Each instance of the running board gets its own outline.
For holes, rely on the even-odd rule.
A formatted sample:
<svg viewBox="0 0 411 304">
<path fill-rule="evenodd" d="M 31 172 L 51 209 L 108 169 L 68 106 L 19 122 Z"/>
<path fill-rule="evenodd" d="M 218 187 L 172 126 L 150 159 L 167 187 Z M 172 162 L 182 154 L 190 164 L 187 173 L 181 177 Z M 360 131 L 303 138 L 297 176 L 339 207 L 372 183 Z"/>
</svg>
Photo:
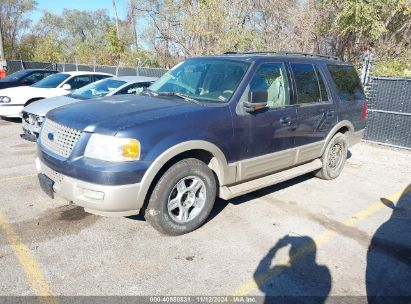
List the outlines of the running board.
<svg viewBox="0 0 411 304">
<path fill-rule="evenodd" d="M 280 183 L 305 174 L 319 169 L 322 167 L 322 163 L 320 159 L 313 160 L 314 161 L 301 165 L 282 171 L 266 176 L 246 182 L 239 184 L 231 186 L 226 186 L 220 187 L 219 191 L 219 196 L 223 199 L 227 200 L 238 196 L 261 189 L 265 187 Z"/>
</svg>

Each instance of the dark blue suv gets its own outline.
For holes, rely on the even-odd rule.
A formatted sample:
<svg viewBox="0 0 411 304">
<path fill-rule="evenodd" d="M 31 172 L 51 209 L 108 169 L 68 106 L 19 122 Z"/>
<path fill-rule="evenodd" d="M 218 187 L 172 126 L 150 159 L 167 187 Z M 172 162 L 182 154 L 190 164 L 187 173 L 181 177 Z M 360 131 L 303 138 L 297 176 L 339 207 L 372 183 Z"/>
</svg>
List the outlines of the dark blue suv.
<svg viewBox="0 0 411 304">
<path fill-rule="evenodd" d="M 365 97 L 361 84 L 353 66 L 331 57 L 308 54 L 284 53 L 256 53 L 240 54 L 231 53 L 223 55 L 191 58 L 177 65 L 151 86 L 143 95 L 109 97 L 96 102 L 82 102 L 49 112 L 38 140 L 38 158 L 36 162 L 41 187 L 51 197 L 57 194 L 95 214 L 129 216 L 143 211 L 147 221 L 163 234 L 177 235 L 192 231 L 205 222 L 217 197 L 228 199 L 311 172 L 324 179 L 333 179 L 339 175 L 346 160 L 348 147 L 361 139 L 365 124 L 366 108 Z"/>
</svg>

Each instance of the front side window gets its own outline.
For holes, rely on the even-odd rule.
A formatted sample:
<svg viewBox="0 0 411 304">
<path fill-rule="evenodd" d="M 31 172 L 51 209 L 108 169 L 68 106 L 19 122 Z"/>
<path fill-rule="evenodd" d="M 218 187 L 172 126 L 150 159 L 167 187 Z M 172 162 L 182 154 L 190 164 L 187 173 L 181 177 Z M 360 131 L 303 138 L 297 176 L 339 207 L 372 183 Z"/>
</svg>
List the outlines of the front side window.
<svg viewBox="0 0 411 304">
<path fill-rule="evenodd" d="M 57 73 L 59 74 L 54 74 L 49 76 L 38 82 L 33 85 L 33 87 L 44 88 L 56 88 L 63 82 L 68 78 L 70 77 L 70 75 L 65 73 Z"/>
<path fill-rule="evenodd" d="M 16 72 L 9 75 L 4 78 L 4 80 L 11 81 L 15 81 L 23 79 L 29 72 L 25 70 L 21 70 L 21 71 Z"/>
<path fill-rule="evenodd" d="M 297 100 L 298 104 L 313 103 L 321 101 L 321 95 L 319 85 L 319 81 L 317 77 L 316 73 L 312 64 L 302 64 L 292 63 L 291 66 L 295 81 L 297 93 Z"/>
<path fill-rule="evenodd" d="M 137 94 L 141 93 L 152 84 L 149 82 L 138 82 L 140 83 L 135 83 L 128 86 L 122 89 L 118 92 L 117 91 L 116 95 L 133 94 Z"/>
<path fill-rule="evenodd" d="M 178 65 L 164 75 L 150 87 L 150 91 L 157 93 L 172 93 L 183 94 L 193 99 L 200 101 L 218 103 L 224 103 L 229 101 L 231 97 L 237 89 L 247 70 L 250 64 L 247 62 L 242 61 L 207 58 L 194 58 L 186 61 Z"/>
<path fill-rule="evenodd" d="M 360 100 L 365 100 L 364 92 L 359 78 L 353 66 L 349 65 L 335 65 L 329 64 L 327 66 L 333 80 L 336 86 L 340 99 L 345 101 Z"/>
<path fill-rule="evenodd" d="M 114 90 L 125 84 L 127 82 L 112 79 L 108 78 L 110 79 L 105 79 L 85 86 L 73 92 L 70 96 L 77 99 L 92 99 L 100 97 L 104 97 Z"/>
<path fill-rule="evenodd" d="M 268 95 L 268 99 L 267 106 L 271 109 L 276 108 L 283 107 L 290 104 L 290 101 L 288 91 L 288 81 L 285 67 L 283 63 L 268 63 L 260 65 L 254 75 L 250 83 L 250 91 L 267 91 Z"/>
<path fill-rule="evenodd" d="M 47 73 L 39 72 L 35 72 L 24 78 L 24 81 L 31 83 L 35 83 L 50 75 L 52 73 L 45 74 Z"/>
<path fill-rule="evenodd" d="M 93 82 L 93 79 L 91 75 L 83 75 L 79 76 L 76 76 L 67 81 L 67 82 L 65 83 L 70 85 L 72 90 L 74 90 L 82 87 Z"/>
</svg>

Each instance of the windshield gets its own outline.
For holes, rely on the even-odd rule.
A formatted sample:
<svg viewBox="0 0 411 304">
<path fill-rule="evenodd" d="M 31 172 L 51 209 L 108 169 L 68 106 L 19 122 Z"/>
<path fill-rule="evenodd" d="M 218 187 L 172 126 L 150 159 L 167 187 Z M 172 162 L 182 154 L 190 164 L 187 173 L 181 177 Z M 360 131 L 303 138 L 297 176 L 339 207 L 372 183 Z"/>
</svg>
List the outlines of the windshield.
<svg viewBox="0 0 411 304">
<path fill-rule="evenodd" d="M 75 91 L 70 95 L 71 97 L 79 99 L 92 99 L 100 97 L 104 97 L 112 91 L 127 83 L 124 81 L 109 79 L 105 79 L 94 83 L 90 84 Z"/>
<path fill-rule="evenodd" d="M 49 76 L 38 82 L 32 85 L 33 87 L 44 88 L 55 88 L 60 85 L 63 81 L 70 77 L 70 75 L 69 74 L 61 73 L 57 73 L 59 74 L 54 74 Z"/>
<path fill-rule="evenodd" d="M 168 72 L 150 87 L 151 92 L 160 93 L 177 93 L 201 101 L 222 103 L 223 102 L 228 102 L 236 90 L 244 76 L 249 66 L 248 62 L 220 59 L 198 58 L 188 60 L 178 65 Z"/>
<path fill-rule="evenodd" d="M 24 77 L 28 74 L 28 71 L 22 70 L 17 72 L 16 72 L 12 74 L 11 74 L 4 78 L 4 80 L 14 81 L 19 80 Z"/>
</svg>

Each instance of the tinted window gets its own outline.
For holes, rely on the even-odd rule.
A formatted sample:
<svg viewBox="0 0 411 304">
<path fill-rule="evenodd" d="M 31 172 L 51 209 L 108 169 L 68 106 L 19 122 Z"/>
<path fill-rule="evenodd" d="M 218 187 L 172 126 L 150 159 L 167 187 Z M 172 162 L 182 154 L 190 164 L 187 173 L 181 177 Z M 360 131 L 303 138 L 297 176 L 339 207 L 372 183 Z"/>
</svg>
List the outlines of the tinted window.
<svg viewBox="0 0 411 304">
<path fill-rule="evenodd" d="M 258 91 L 262 90 L 268 92 L 268 100 L 267 104 L 269 108 L 276 108 L 285 106 L 289 105 L 288 86 L 288 82 L 286 74 L 286 70 L 284 64 L 280 63 L 268 63 L 266 64 L 262 64 L 256 71 L 250 84 L 250 90 L 254 91 Z"/>
<path fill-rule="evenodd" d="M 321 101 L 328 101 L 328 95 L 325 84 L 323 77 L 318 68 L 315 65 L 315 69 L 319 83 L 321 97 Z"/>
<path fill-rule="evenodd" d="M 113 76 L 107 75 L 94 75 L 95 81 L 104 79 L 112 77 Z"/>
<path fill-rule="evenodd" d="M 291 66 L 296 84 L 297 94 L 297 101 L 299 104 L 306 103 L 312 103 L 321 101 L 321 97 L 320 93 L 319 84 L 313 65 L 309 64 L 291 64 Z"/>
<path fill-rule="evenodd" d="M 184 94 L 191 98 L 202 101 L 209 102 L 228 102 L 236 90 L 244 76 L 250 64 L 248 62 L 231 60 L 197 58 L 188 60 L 178 65 L 164 75 L 150 87 L 151 91 L 159 93 L 177 93 Z"/>
<path fill-rule="evenodd" d="M 141 82 L 139 83 L 135 83 L 128 86 L 122 89 L 114 95 L 132 94 L 137 94 L 141 93 L 152 84 L 149 82 Z"/>
<path fill-rule="evenodd" d="M 65 83 L 70 85 L 72 90 L 80 88 L 94 81 L 91 75 L 82 75 L 80 76 L 76 76 L 67 81 L 67 82 Z"/>
<path fill-rule="evenodd" d="M 16 72 L 5 77 L 4 80 L 14 81 L 19 80 L 25 77 L 29 72 L 25 70 L 21 70 L 21 71 Z"/>
<path fill-rule="evenodd" d="M 106 79 L 87 85 L 73 92 L 70 96 L 77 99 L 91 99 L 105 96 L 114 90 L 125 84 L 126 82 L 118 80 L 110 79 Z"/>
<path fill-rule="evenodd" d="M 24 81 L 26 81 L 30 83 L 35 83 L 50 75 L 52 73 L 36 72 L 35 72 L 24 78 Z"/>
<path fill-rule="evenodd" d="M 54 74 L 49 76 L 38 82 L 33 85 L 33 87 L 44 88 L 55 88 L 68 78 L 71 76 L 69 74 L 61 73 L 57 73 L 59 74 Z"/>
<path fill-rule="evenodd" d="M 328 65 L 328 69 L 335 84 L 337 89 L 338 94 L 341 100 L 349 100 L 347 101 L 356 100 L 364 100 L 365 96 L 363 90 L 360 80 L 353 66 L 349 65 Z"/>
</svg>

